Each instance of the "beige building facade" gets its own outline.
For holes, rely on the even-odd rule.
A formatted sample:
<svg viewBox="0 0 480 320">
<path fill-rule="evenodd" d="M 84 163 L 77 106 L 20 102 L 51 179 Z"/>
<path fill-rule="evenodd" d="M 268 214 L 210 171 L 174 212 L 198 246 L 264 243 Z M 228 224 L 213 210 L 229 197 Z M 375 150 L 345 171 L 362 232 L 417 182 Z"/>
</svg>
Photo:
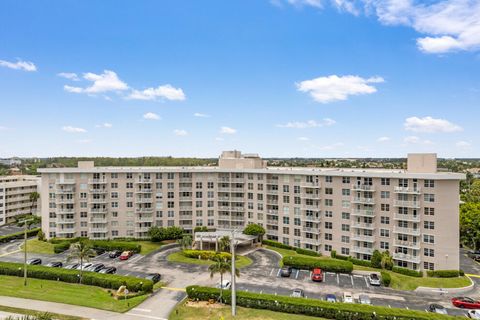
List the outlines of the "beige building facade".
<svg viewBox="0 0 480 320">
<path fill-rule="evenodd" d="M 33 214 L 37 214 L 37 203 L 32 204 L 30 200 L 30 194 L 33 192 L 37 192 L 40 185 L 40 178 L 33 176 L 5 176 L 0 178 L 0 225 L 2 225 L 15 222 L 15 216 L 33 213 Z"/>
<path fill-rule="evenodd" d="M 369 260 L 374 249 L 392 252 L 396 265 L 418 270 L 429 269 L 459 269 L 459 181 L 465 178 L 464 174 L 437 172 L 436 154 L 408 154 L 408 170 L 267 167 L 266 162 L 255 154 L 243 155 L 237 151 L 222 152 L 218 167 L 95 167 L 92 162 L 81 162 L 77 168 L 38 169 L 42 175 L 42 227 L 47 237 L 72 237 L 83 236 L 95 239 L 126 237 L 144 238 L 151 226 L 179 226 L 188 231 L 199 225 L 219 229 L 242 228 L 251 223 L 258 223 L 266 229 L 266 238 L 290 245 L 314 250 L 324 255 L 330 255 L 331 251 L 361 259 Z"/>
</svg>

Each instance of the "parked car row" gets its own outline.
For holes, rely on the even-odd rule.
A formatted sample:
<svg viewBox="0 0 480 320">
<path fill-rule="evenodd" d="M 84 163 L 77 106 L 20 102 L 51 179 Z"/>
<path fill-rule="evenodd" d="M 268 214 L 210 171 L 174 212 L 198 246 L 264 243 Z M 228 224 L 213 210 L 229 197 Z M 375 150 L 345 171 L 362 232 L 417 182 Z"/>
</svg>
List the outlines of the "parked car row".
<svg viewBox="0 0 480 320">
<path fill-rule="evenodd" d="M 344 292 L 341 299 L 341 302 L 346 303 L 355 303 L 355 300 L 351 292 Z M 365 294 L 360 294 L 358 297 L 357 302 L 361 304 L 366 304 L 370 305 L 371 301 L 369 296 Z M 294 297 L 305 297 L 305 294 L 303 290 L 298 288 L 293 290 L 292 294 L 289 296 Z M 325 297 L 325 301 L 334 303 L 338 301 L 336 296 L 333 294 L 327 294 Z"/>
</svg>

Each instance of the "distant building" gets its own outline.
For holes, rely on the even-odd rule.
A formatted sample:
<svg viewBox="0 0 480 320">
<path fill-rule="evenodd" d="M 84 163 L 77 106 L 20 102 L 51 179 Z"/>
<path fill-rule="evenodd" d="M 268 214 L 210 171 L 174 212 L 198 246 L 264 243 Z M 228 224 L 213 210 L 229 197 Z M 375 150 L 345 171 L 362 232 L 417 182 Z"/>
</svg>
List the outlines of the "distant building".
<svg viewBox="0 0 480 320">
<path fill-rule="evenodd" d="M 480 178 L 480 168 L 470 168 L 472 169 L 468 169 L 466 170 L 472 174 L 474 178 Z"/>
<path fill-rule="evenodd" d="M 4 176 L 0 178 L 0 226 L 15 221 L 15 216 L 32 213 L 32 203 L 29 198 L 32 192 L 38 192 L 40 184 L 40 178 L 33 176 Z M 39 207 L 41 203 L 33 203 L 33 213 L 38 215 L 37 207 Z"/>
<path fill-rule="evenodd" d="M 94 239 L 105 239 L 121 237 L 145 238 L 151 226 L 179 226 L 190 232 L 198 225 L 218 229 L 243 228 L 252 222 L 266 227 L 265 238 L 293 246 L 313 250 L 328 257 L 333 249 L 339 254 L 369 261 L 374 250 L 389 251 L 393 256 L 395 265 L 417 270 L 459 269 L 459 181 L 466 178 L 464 174 L 438 171 L 436 154 L 408 154 L 407 169 L 312 168 L 288 167 L 267 167 L 266 162 L 254 154 L 248 155 L 235 151 L 226 151 L 219 157 L 219 166 L 175 167 L 95 167 L 92 161 L 80 161 L 77 168 L 46 168 L 37 170 L 42 174 L 42 227 L 47 237 L 88 237 Z"/>
<path fill-rule="evenodd" d="M 0 164 L 7 166 L 17 166 L 22 164 L 22 163 L 21 159 L 15 158 L 9 158 L 7 159 L 0 159 Z"/>
</svg>

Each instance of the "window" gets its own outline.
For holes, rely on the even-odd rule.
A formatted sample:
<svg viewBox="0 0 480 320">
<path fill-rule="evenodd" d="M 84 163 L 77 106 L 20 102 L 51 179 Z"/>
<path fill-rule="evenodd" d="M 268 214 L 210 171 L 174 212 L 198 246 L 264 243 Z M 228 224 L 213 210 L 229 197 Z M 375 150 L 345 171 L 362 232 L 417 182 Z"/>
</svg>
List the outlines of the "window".
<svg viewBox="0 0 480 320">
<path fill-rule="evenodd" d="M 325 206 L 329 207 L 332 206 L 333 206 L 333 199 L 325 199 Z"/>
<path fill-rule="evenodd" d="M 426 243 L 434 244 L 434 236 L 432 235 L 423 235 L 423 242 Z"/>
<path fill-rule="evenodd" d="M 333 188 L 325 188 L 325 194 L 330 195 L 334 194 L 333 193 Z"/>
<path fill-rule="evenodd" d="M 380 244 L 380 248 L 385 250 L 389 250 L 389 243 L 387 242 L 381 241 Z"/>
<path fill-rule="evenodd" d="M 433 216 L 435 212 L 434 208 L 429 207 L 425 207 L 424 209 L 424 213 L 425 215 L 429 215 Z"/>
<path fill-rule="evenodd" d="M 342 224 L 342 231 L 350 231 L 350 225 L 346 224 Z"/>
<path fill-rule="evenodd" d="M 283 234 L 287 234 L 288 236 L 289 232 L 289 227 L 283 227 Z"/>
<path fill-rule="evenodd" d="M 350 218 L 350 213 L 348 212 L 342 212 L 342 219 L 346 219 L 349 220 Z"/>
<path fill-rule="evenodd" d="M 434 228 L 434 221 L 424 221 L 424 228 L 427 229 L 433 230 Z"/>
<path fill-rule="evenodd" d="M 381 211 L 386 211 L 386 212 L 390 211 L 390 205 L 388 204 L 383 204 L 382 202 L 381 207 Z"/>
<path fill-rule="evenodd" d="M 333 223 L 331 222 L 325 222 L 325 229 L 333 229 Z"/>
<path fill-rule="evenodd" d="M 424 179 L 424 187 L 427 188 L 434 188 L 435 184 L 435 181 L 430 179 L 426 179 L 425 181 Z"/>
<path fill-rule="evenodd" d="M 342 208 L 346 208 L 346 209 L 350 208 L 350 201 L 348 200 L 342 200 Z"/>
<path fill-rule="evenodd" d="M 289 185 L 283 185 L 283 191 L 284 193 L 288 193 L 289 191 Z"/>
<path fill-rule="evenodd" d="M 328 183 L 332 183 L 333 181 L 333 177 L 331 176 L 325 176 L 325 182 Z"/>
<path fill-rule="evenodd" d="M 342 183 L 345 184 L 350 184 L 350 177 L 342 177 Z"/>
<path fill-rule="evenodd" d="M 381 197 L 382 199 L 386 199 L 390 198 L 390 192 L 388 191 L 381 191 Z"/>
<path fill-rule="evenodd" d="M 329 233 L 325 233 L 325 240 L 330 240 L 330 242 L 333 238 L 333 235 Z"/>
<path fill-rule="evenodd" d="M 350 196 L 350 189 L 342 189 L 342 196 Z"/>
<path fill-rule="evenodd" d="M 349 248 L 346 248 L 342 247 L 341 250 L 341 254 L 344 255 L 349 255 L 350 253 Z"/>
<path fill-rule="evenodd" d="M 301 230 L 299 229 L 294 229 L 294 236 L 300 237 L 301 235 Z"/>
<path fill-rule="evenodd" d="M 434 257 L 435 256 L 434 251 L 434 249 L 426 248 L 424 248 L 424 256 L 430 257 Z"/>
<path fill-rule="evenodd" d="M 390 220 L 389 221 L 389 217 L 385 216 L 381 216 L 381 224 L 389 224 Z"/>
<path fill-rule="evenodd" d="M 328 252 L 332 251 L 332 246 L 327 244 L 325 246 L 325 251 L 330 251 Z"/>
<path fill-rule="evenodd" d="M 332 216 L 333 218 L 333 211 L 327 211 L 329 210 L 325 211 L 325 217 L 331 218 Z"/>
<path fill-rule="evenodd" d="M 387 229 L 380 229 L 380 236 L 383 237 L 389 237 L 389 230 Z"/>
<path fill-rule="evenodd" d="M 390 185 L 390 179 L 388 178 L 381 178 L 381 185 L 388 186 Z"/>
<path fill-rule="evenodd" d="M 174 173 L 167 173 L 167 179 L 171 180 L 174 179 L 175 175 Z"/>
<path fill-rule="evenodd" d="M 424 194 L 424 201 L 427 202 L 434 202 L 435 200 L 434 194 Z"/>
<path fill-rule="evenodd" d="M 424 262 L 424 269 L 429 270 L 434 270 L 434 263 L 428 262 Z"/>
<path fill-rule="evenodd" d="M 111 188 L 114 189 L 118 188 L 118 183 L 114 182 L 111 183 Z"/>
<path fill-rule="evenodd" d="M 113 179 L 117 179 L 118 177 L 118 173 L 111 173 L 111 178 Z"/>
<path fill-rule="evenodd" d="M 350 243 L 350 237 L 348 236 L 342 236 L 341 238 L 341 242 L 344 243 Z"/>
<path fill-rule="evenodd" d="M 126 179 L 132 179 L 133 177 L 133 173 L 126 173 Z"/>
<path fill-rule="evenodd" d="M 288 226 L 289 222 L 289 217 L 283 217 L 283 224 L 287 224 Z"/>
</svg>

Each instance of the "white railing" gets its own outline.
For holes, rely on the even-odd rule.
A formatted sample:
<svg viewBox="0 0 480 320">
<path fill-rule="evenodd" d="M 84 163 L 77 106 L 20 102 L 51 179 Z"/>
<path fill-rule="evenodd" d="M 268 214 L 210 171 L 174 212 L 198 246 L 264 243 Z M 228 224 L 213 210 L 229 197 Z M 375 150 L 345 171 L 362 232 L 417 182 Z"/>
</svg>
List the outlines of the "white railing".
<svg viewBox="0 0 480 320">
<path fill-rule="evenodd" d="M 394 192 L 397 193 L 415 194 L 420 194 L 421 192 L 421 188 L 417 187 L 416 188 L 412 187 L 394 187 Z"/>
<path fill-rule="evenodd" d="M 420 202 L 418 201 L 409 201 L 399 200 L 395 200 L 394 202 L 394 206 L 401 207 L 419 208 L 420 208 Z"/>
<path fill-rule="evenodd" d="M 394 253 L 393 256 L 394 259 L 399 260 L 412 262 L 416 263 L 420 263 L 420 256 L 416 256 L 408 254 L 398 253 Z"/>
<path fill-rule="evenodd" d="M 363 247 L 354 246 L 352 250 L 354 252 L 366 254 L 372 254 L 374 250 L 373 248 L 369 248 Z"/>
<path fill-rule="evenodd" d="M 375 191 L 373 186 L 371 185 L 357 185 L 355 184 L 351 186 L 351 189 L 361 191 L 368 191 L 372 192 Z"/>
<path fill-rule="evenodd" d="M 375 214 L 373 210 L 367 210 L 355 209 L 352 213 L 352 215 L 363 216 L 374 216 Z"/>
<path fill-rule="evenodd" d="M 357 203 L 374 204 L 375 202 L 374 198 L 355 197 L 354 197 L 352 201 L 352 202 Z"/>
<path fill-rule="evenodd" d="M 394 219 L 397 220 L 411 221 L 416 222 L 420 222 L 420 215 L 405 214 L 401 214 L 397 213 L 394 215 Z"/>
<path fill-rule="evenodd" d="M 394 229 L 394 233 L 408 234 L 418 236 L 420 235 L 420 229 L 406 228 L 395 226 Z"/>
</svg>

